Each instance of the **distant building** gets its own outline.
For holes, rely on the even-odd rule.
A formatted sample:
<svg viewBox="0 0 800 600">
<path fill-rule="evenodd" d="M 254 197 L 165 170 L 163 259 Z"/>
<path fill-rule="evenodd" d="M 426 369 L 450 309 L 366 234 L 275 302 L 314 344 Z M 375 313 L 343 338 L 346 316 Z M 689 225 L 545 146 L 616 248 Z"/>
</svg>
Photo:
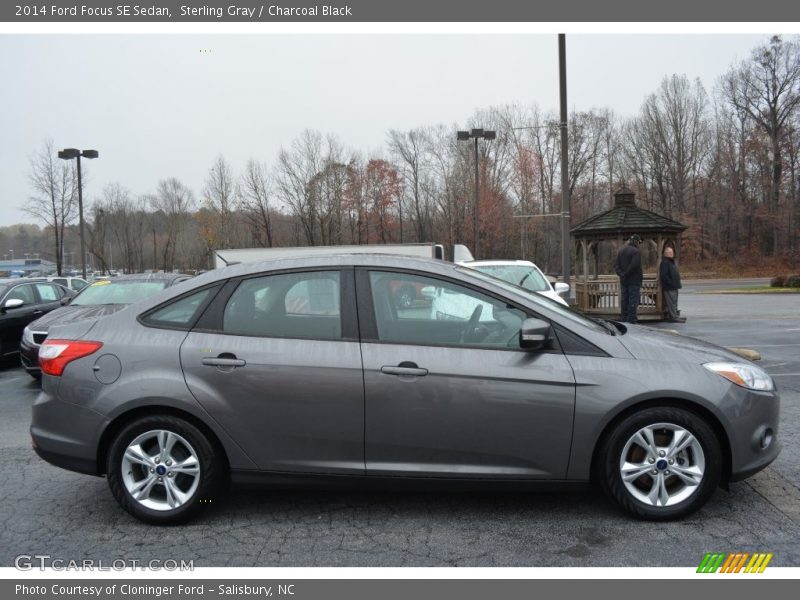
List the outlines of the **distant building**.
<svg viewBox="0 0 800 600">
<path fill-rule="evenodd" d="M 43 275 L 56 271 L 57 266 L 54 262 L 42 259 L 27 259 L 23 258 L 12 260 L 0 260 L 0 275 L 5 276 L 10 276 L 15 274 L 25 276 L 36 273 Z"/>
</svg>

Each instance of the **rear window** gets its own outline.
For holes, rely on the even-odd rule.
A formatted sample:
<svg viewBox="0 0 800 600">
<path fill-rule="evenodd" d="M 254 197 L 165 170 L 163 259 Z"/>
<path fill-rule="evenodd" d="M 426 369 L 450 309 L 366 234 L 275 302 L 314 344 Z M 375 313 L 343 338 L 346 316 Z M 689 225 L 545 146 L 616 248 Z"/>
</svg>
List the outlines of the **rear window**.
<svg viewBox="0 0 800 600">
<path fill-rule="evenodd" d="M 74 305 L 130 304 L 154 295 L 166 287 L 166 280 L 139 281 L 135 280 L 119 281 L 102 281 L 95 282 L 82 290 L 71 303 Z"/>
<path fill-rule="evenodd" d="M 146 324 L 156 326 L 161 326 L 184 329 L 189 327 L 212 292 L 218 288 L 209 288 L 181 298 L 161 307 L 145 316 L 143 320 Z"/>
</svg>

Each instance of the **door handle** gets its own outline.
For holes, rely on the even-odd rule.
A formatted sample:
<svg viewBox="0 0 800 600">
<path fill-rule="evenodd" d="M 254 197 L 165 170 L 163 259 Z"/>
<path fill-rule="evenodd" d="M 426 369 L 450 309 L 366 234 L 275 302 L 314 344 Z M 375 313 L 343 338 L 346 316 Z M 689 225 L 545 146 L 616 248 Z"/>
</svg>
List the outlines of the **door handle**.
<svg viewBox="0 0 800 600">
<path fill-rule="evenodd" d="M 381 367 L 381 372 L 385 374 L 401 376 L 424 376 L 428 374 L 428 370 L 424 368 L 419 368 L 415 362 L 405 361 L 396 366 L 385 366 Z"/>
<path fill-rule="evenodd" d="M 227 367 L 232 368 L 239 367 L 243 367 L 246 365 L 246 361 L 242 359 L 237 359 L 235 356 L 231 357 L 225 357 L 221 356 L 215 358 L 211 357 L 203 358 L 201 362 L 206 366 Z"/>
<path fill-rule="evenodd" d="M 36 316 L 44 314 L 43 313 L 43 311 L 41 310 L 34 310 L 32 314 Z"/>
</svg>

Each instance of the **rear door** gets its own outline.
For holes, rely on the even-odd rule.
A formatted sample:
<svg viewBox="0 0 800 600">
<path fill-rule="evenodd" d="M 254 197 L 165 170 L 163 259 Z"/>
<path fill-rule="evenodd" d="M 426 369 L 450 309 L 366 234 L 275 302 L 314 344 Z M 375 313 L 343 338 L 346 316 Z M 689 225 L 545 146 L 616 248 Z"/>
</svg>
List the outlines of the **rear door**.
<svg viewBox="0 0 800 600">
<path fill-rule="evenodd" d="M 38 298 L 39 308 L 44 314 L 61 306 L 61 300 L 65 294 L 65 289 L 58 286 L 52 283 L 46 282 L 34 284 Z"/>
<path fill-rule="evenodd" d="M 539 352 L 519 349 L 519 330 L 528 313 L 506 301 L 454 281 L 405 272 L 359 270 L 357 279 L 366 400 L 365 443 L 367 475 L 404 475 L 463 478 L 565 479 L 571 441 L 575 398 L 575 382 L 572 368 L 556 344 Z M 397 305 L 391 291 L 406 285 L 421 289 L 421 296 L 409 306 Z"/>
<path fill-rule="evenodd" d="M 356 324 L 353 269 L 332 269 L 264 274 L 229 282 L 181 345 L 181 360 L 188 386 L 200 403 L 239 443 L 252 460 L 263 470 L 290 472 L 364 474 L 363 430 L 364 426 L 364 406 L 362 364 Z"/>
</svg>

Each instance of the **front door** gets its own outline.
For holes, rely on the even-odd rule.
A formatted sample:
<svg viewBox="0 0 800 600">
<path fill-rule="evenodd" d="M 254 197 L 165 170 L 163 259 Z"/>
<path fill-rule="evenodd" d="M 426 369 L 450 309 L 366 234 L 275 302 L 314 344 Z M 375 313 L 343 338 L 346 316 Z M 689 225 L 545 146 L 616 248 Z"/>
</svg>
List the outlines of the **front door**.
<svg viewBox="0 0 800 600">
<path fill-rule="evenodd" d="M 22 284 L 11 289 L 1 301 L 0 314 L 0 355 L 7 355 L 18 351 L 24 328 L 30 323 L 44 314 L 41 308 L 38 304 L 33 284 Z M 15 308 L 5 308 L 6 301 L 13 300 L 21 300 L 23 304 Z"/>
<path fill-rule="evenodd" d="M 367 475 L 416 475 L 444 477 L 536 479 L 561 479 L 566 476 L 575 400 L 574 374 L 564 355 L 556 347 L 534 352 L 519 349 L 518 336 L 521 324 L 527 315 L 518 307 L 455 282 L 408 273 L 359 270 L 358 287 L 366 401 L 365 444 Z M 411 286 L 419 293 L 410 305 L 398 302 L 393 291 Z"/>
<path fill-rule="evenodd" d="M 363 432 L 364 404 L 361 356 L 355 322 L 353 270 L 307 271 L 249 277 L 226 285 L 181 346 L 181 361 L 189 388 L 201 404 L 227 431 L 262 470 L 288 472 L 364 474 Z"/>
</svg>

